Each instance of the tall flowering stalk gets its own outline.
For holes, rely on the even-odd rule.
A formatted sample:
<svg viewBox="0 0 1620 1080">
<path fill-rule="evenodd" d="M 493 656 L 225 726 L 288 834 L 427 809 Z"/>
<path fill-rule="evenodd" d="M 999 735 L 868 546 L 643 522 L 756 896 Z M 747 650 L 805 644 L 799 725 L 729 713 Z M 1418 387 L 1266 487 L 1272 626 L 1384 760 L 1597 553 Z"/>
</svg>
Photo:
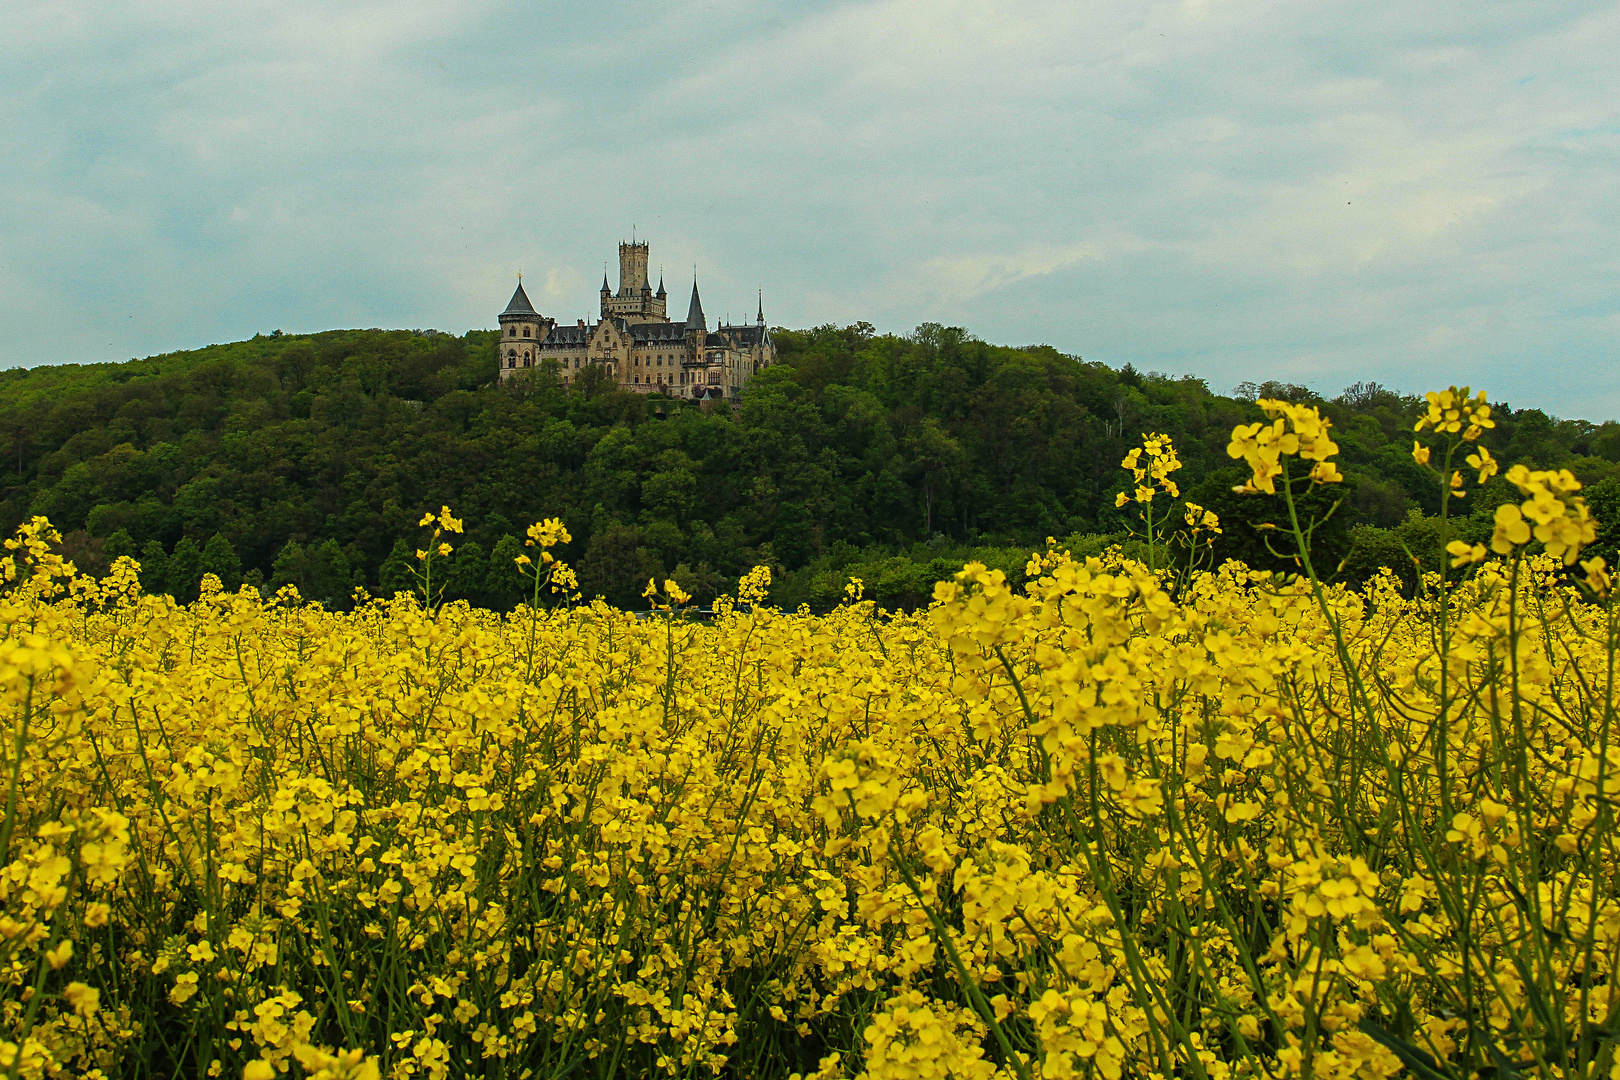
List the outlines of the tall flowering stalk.
<svg viewBox="0 0 1620 1080">
<path fill-rule="evenodd" d="M 1121 462 L 1121 467 L 1132 474 L 1134 491 L 1117 493 L 1115 507 L 1122 508 L 1133 502 L 1140 506 L 1138 517 L 1143 523 L 1142 537 L 1147 545 L 1149 569 L 1157 569 L 1157 548 L 1174 511 L 1168 507 L 1156 515 L 1154 511 L 1155 498 L 1162 496 L 1161 504 L 1180 497 L 1179 487 L 1170 475 L 1183 467 L 1170 436 L 1154 433 L 1143 433 L 1143 445 L 1131 450 Z M 1195 504 L 1187 503 L 1182 514 L 1189 530 L 1190 573 L 1199 551 L 1195 538 L 1202 532 L 1211 538 L 1220 532 L 1218 516 Z"/>
<path fill-rule="evenodd" d="M 415 554 L 418 565 L 411 568 L 423 605 L 431 612 L 441 606 L 446 582 L 441 580 L 436 582 L 434 574 L 435 564 L 449 558 L 454 548 L 447 537 L 463 533 L 463 522 L 453 516 L 448 506 L 442 506 L 438 514 L 426 513 L 418 523 L 419 528 L 431 530 L 423 548 L 418 549 Z"/>
<path fill-rule="evenodd" d="M 542 589 L 566 603 L 576 603 L 580 598 L 577 576 L 572 568 L 556 559 L 550 550 L 554 545 L 571 543 L 572 536 L 559 518 L 547 518 L 530 526 L 526 533 L 524 545 L 538 550 L 538 563 L 526 553 L 513 557 L 518 573 L 530 582 L 531 594 L 528 609 L 527 675 L 533 677 L 536 639 L 540 617 Z"/>
</svg>

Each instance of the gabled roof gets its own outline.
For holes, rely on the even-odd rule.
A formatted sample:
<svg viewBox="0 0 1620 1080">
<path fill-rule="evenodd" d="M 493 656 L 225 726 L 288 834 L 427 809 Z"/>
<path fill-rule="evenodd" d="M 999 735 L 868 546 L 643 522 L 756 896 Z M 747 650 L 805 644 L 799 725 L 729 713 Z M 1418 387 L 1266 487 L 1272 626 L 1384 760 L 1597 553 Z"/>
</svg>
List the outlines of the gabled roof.
<svg viewBox="0 0 1620 1080">
<path fill-rule="evenodd" d="M 525 292 L 520 282 L 519 283 L 503 315 L 533 315 L 537 314 Z"/>
<path fill-rule="evenodd" d="M 710 335 L 747 347 L 769 340 L 768 330 L 763 324 L 740 324 L 736 325 L 722 325 Z"/>
<path fill-rule="evenodd" d="M 635 343 L 680 342 L 684 339 L 686 324 L 681 322 L 650 322 L 628 324 L 625 329 Z"/>
<path fill-rule="evenodd" d="M 559 325 L 552 329 L 542 344 L 542 348 L 575 346 L 586 344 L 588 332 L 585 328 L 576 325 L 568 326 Z"/>
</svg>

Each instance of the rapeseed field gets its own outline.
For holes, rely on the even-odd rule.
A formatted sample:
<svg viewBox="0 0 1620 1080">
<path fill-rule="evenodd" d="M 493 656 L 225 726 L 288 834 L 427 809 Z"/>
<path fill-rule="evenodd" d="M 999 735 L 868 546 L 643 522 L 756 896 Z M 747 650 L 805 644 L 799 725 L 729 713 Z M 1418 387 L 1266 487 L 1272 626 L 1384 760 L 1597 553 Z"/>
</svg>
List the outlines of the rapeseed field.
<svg viewBox="0 0 1620 1080">
<path fill-rule="evenodd" d="M 0 1066 L 9 1076 L 322 1077 L 1143 1078 L 1620 1077 L 1615 621 L 1603 562 L 1579 558 L 1594 529 L 1569 473 L 1507 471 L 1522 499 L 1499 509 L 1491 545 L 1452 545 L 1452 567 L 1407 596 L 1393 573 L 1351 592 L 1313 563 L 1298 494 L 1339 480 L 1329 425 L 1312 408 L 1266 401 L 1267 421 L 1237 428 L 1228 452 L 1251 467 L 1250 491 L 1276 504 L 1275 546 L 1297 560 L 1290 576 L 1199 562 L 1216 517 L 1177 501 L 1175 447 L 1153 434 L 1128 459 L 1148 562 L 1036 552 L 1024 588 L 970 564 L 917 614 L 878 612 L 853 581 L 846 602 L 825 616 L 766 607 L 767 571 L 751 573 L 709 621 L 692 620 L 676 585 L 649 583 L 650 619 L 579 601 L 570 572 L 549 554 L 567 531 L 554 520 L 530 529 L 531 602 L 506 615 L 438 602 L 433 574 L 461 530 L 449 508 L 423 518 L 419 592 L 334 614 L 297 598 L 208 589 L 193 605 L 141 594 L 129 559 L 95 581 L 61 560 L 43 518 L 9 541 L 0 606 L 6 802 L 0 855 Z M 1458 499 L 1498 470 L 1474 439 L 1491 423 L 1483 395 L 1431 394 L 1413 454 Z"/>
</svg>

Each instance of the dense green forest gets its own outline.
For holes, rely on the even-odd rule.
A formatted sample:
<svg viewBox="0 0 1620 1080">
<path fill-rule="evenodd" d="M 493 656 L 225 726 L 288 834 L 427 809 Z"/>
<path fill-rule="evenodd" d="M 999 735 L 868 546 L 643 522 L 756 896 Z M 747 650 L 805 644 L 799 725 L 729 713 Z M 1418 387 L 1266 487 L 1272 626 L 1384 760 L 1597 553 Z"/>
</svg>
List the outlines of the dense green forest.
<svg viewBox="0 0 1620 1080">
<path fill-rule="evenodd" d="M 864 324 L 774 331 L 780 363 L 756 376 L 739 402 L 712 406 L 637 395 L 587 381 L 564 390 L 549 369 L 497 386 L 494 332 L 336 331 L 306 336 L 277 335 L 119 364 L 67 365 L 0 371 L 0 526 L 9 531 L 32 514 L 49 515 L 79 565 L 96 572 L 121 553 L 140 557 L 147 586 L 189 598 L 206 571 L 234 586 L 296 584 L 305 596 L 344 605 L 357 585 L 383 594 L 404 585 L 421 513 L 448 503 L 469 527 L 449 566 L 449 595 L 499 607 L 518 600 L 512 565 L 525 526 L 542 517 L 562 517 L 575 538 L 563 556 L 577 567 L 585 593 L 633 606 L 649 576 L 674 576 L 701 599 L 715 596 L 756 563 L 775 569 L 774 601 L 829 606 L 852 574 L 888 605 L 923 602 L 935 581 L 973 557 L 1018 573 L 1029 550 L 1051 536 L 1090 551 L 1124 539 L 1128 513 L 1112 505 L 1128 478 L 1118 462 L 1147 430 L 1173 435 L 1183 457 L 1182 494 L 1219 512 L 1226 526 L 1214 555 L 1274 565 L 1255 527 L 1275 507 L 1231 494 L 1241 477 L 1223 451 L 1233 425 L 1260 418 L 1255 396 L 1318 401 L 1306 388 L 1270 383 L 1215 395 L 1202 380 L 1111 368 L 1041 346 L 1004 348 L 932 323 L 907 336 L 880 335 Z M 1362 578 L 1382 564 L 1410 572 L 1409 551 L 1430 559 L 1441 543 L 1437 490 L 1409 454 L 1417 400 L 1361 383 L 1323 404 L 1333 419 L 1347 481 L 1319 545 L 1345 578 Z M 1568 467 L 1584 481 L 1599 519 L 1620 521 L 1620 424 L 1564 420 L 1497 402 L 1498 425 L 1485 441 L 1501 462 Z M 1471 538 L 1489 534 L 1488 513 L 1508 496 L 1499 477 L 1449 529 Z M 1612 555 L 1618 533 L 1606 528 L 1600 546 Z"/>
</svg>

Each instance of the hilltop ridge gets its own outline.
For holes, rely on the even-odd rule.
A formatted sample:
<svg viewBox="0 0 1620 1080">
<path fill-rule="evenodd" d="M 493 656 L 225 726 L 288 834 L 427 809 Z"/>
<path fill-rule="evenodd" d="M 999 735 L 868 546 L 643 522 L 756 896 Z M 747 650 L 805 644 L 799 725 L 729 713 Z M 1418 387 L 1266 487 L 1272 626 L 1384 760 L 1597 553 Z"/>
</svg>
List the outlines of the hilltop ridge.
<svg viewBox="0 0 1620 1080">
<path fill-rule="evenodd" d="M 122 551 L 177 562 L 173 590 L 182 593 L 202 551 L 251 580 L 297 583 L 309 595 L 341 603 L 354 585 L 389 589 L 422 510 L 448 503 L 469 523 L 453 589 L 468 599 L 501 607 L 517 597 L 500 568 L 526 524 L 545 516 L 565 519 L 576 540 L 562 556 L 578 566 L 585 590 L 632 604 L 649 576 L 674 576 L 702 598 L 724 589 L 754 563 L 776 567 L 780 600 L 830 603 L 853 566 L 882 579 L 890 602 L 922 602 L 934 573 L 972 554 L 1017 573 L 1025 553 L 1051 535 L 1084 546 L 1121 538 L 1127 519 L 1112 503 L 1127 479 L 1118 462 L 1147 430 L 1172 435 L 1182 454 L 1182 492 L 1230 520 L 1216 553 L 1264 565 L 1272 560 L 1245 520 L 1255 508 L 1229 492 L 1238 477 L 1224 451 L 1232 426 L 1259 418 L 1253 395 L 1319 401 L 1305 388 L 1275 383 L 1217 395 L 1201 380 L 1110 368 L 1045 346 L 1009 347 L 979 341 L 961 329 L 928 324 L 903 337 L 860 325 L 772 331 L 779 362 L 757 374 L 736 403 L 675 401 L 581 378 L 565 389 L 554 372 L 538 368 L 498 386 L 495 331 L 338 330 L 306 335 L 275 335 L 117 364 L 63 365 L 0 373 L 0 528 L 44 513 L 69 537 L 69 548 L 91 569 Z M 1335 559 L 1373 550 L 1374 529 L 1416 529 L 1438 505 L 1408 452 L 1415 399 L 1361 383 L 1321 406 L 1333 418 L 1345 473 L 1344 504 L 1320 540 Z M 1596 489 L 1594 507 L 1616 483 L 1620 424 L 1562 420 L 1499 402 L 1488 445 L 1502 462 L 1569 467 Z M 1477 506 L 1499 502 L 1487 488 Z"/>
</svg>

